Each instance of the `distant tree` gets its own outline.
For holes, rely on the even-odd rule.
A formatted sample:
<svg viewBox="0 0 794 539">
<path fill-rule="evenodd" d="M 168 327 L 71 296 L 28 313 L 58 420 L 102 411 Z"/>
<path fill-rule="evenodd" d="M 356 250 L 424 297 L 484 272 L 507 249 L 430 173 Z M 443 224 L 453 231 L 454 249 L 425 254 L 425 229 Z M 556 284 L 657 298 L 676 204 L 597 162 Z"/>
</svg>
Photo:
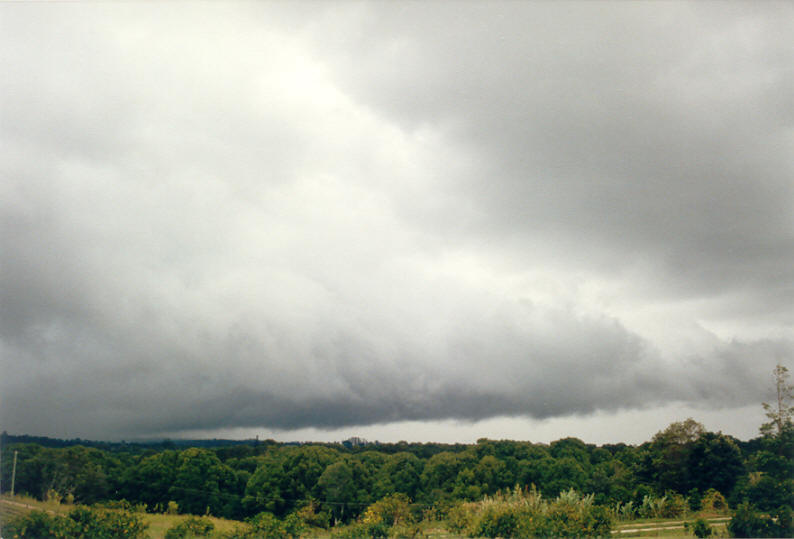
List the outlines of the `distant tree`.
<svg viewBox="0 0 794 539">
<path fill-rule="evenodd" d="M 763 406 L 770 421 L 762 425 L 760 429 L 761 434 L 765 436 L 771 436 L 775 434 L 781 436 L 785 431 L 790 430 L 794 427 L 792 420 L 794 416 L 794 407 L 791 406 L 794 399 L 794 386 L 788 383 L 789 374 L 787 368 L 778 364 L 773 371 L 773 376 L 775 380 L 776 400 L 773 404 L 763 403 Z"/>
<path fill-rule="evenodd" d="M 587 445 L 580 439 L 572 437 L 568 437 L 555 441 L 550 444 L 550 450 L 551 454 L 554 458 L 559 459 L 566 457 L 570 457 L 576 460 L 586 469 L 590 467 L 590 459 Z"/>
</svg>

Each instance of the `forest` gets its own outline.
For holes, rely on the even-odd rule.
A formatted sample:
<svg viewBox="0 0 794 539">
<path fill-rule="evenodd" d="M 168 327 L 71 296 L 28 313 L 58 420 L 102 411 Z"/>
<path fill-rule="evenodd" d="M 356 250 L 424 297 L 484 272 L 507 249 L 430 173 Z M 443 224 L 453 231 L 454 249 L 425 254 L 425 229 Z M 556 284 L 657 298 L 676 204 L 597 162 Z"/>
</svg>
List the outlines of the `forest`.
<svg viewBox="0 0 794 539">
<path fill-rule="evenodd" d="M 705 506 L 743 509 L 748 515 L 765 514 L 769 522 L 790 526 L 790 507 L 794 499 L 794 434 L 789 406 L 766 406 L 770 422 L 760 427 L 760 435 L 746 442 L 719 432 L 710 432 L 692 418 L 673 423 L 641 445 L 614 444 L 592 445 L 571 437 L 548 443 L 482 439 L 473 444 L 410 443 L 284 444 L 272 440 L 210 444 L 206 447 L 180 447 L 169 441 L 153 444 L 91 444 L 10 436 L 3 432 L 2 487 L 7 494 L 13 480 L 15 492 L 43 500 L 52 499 L 87 505 L 109 503 L 146 512 L 217 516 L 251 523 L 264 518 L 279 524 L 297 519 L 308 529 L 350 530 L 372 520 L 373 511 L 391 515 L 389 522 L 393 526 L 395 507 L 402 507 L 408 520 L 436 519 L 463 533 L 482 536 L 543 535 L 542 530 L 517 531 L 515 518 L 506 530 L 488 529 L 474 504 L 487 500 L 520 500 L 522 507 L 544 500 L 586 499 L 589 508 L 601 508 L 587 517 L 606 521 L 605 528 L 575 529 L 574 535 L 601 535 L 616 518 L 677 517 Z M 775 528 L 775 534 L 790 535 L 789 530 Z M 371 529 L 359 535 L 380 536 Z M 12 469 L 12 454 L 16 454 L 16 470 Z M 543 509 L 550 515 L 555 505 Z"/>
</svg>

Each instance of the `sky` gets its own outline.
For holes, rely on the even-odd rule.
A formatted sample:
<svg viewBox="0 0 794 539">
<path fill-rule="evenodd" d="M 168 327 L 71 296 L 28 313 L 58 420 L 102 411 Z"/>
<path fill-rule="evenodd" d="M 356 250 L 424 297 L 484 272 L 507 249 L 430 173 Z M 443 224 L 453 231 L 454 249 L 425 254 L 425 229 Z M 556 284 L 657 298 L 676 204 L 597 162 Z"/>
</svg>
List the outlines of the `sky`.
<svg viewBox="0 0 794 539">
<path fill-rule="evenodd" d="M 790 45 L 794 5 L 788 2 L 349 2 L 129 2 L 5 3 L 0 6 L 0 408 L 0 427 L 10 433 L 111 440 L 172 437 L 221 437 L 335 441 L 358 435 L 372 440 L 470 442 L 483 437 L 547 442 L 572 435 L 591 443 L 642 443 L 671 423 L 693 417 L 712 430 L 752 439 L 765 419 L 761 403 L 774 400 L 773 367 L 794 365 L 794 50 Z"/>
</svg>

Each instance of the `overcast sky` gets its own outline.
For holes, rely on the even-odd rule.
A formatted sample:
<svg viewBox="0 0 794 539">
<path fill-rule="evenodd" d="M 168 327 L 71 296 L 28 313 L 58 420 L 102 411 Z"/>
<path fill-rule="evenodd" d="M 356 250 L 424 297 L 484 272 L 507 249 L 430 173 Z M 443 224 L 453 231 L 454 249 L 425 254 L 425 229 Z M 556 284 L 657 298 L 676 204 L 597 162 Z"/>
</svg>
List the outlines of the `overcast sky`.
<svg viewBox="0 0 794 539">
<path fill-rule="evenodd" d="M 548 441 L 571 435 L 592 442 L 642 442 L 672 422 L 690 417 L 744 439 L 756 436 L 772 391 L 775 363 L 794 367 L 794 5 L 788 2 L 608 2 L 450 2 L 245 3 L 4 3 L 0 12 L 0 425 L 10 433 L 102 439 L 203 436 L 336 440 L 355 435 L 382 440 L 472 441 L 482 437 Z"/>
</svg>

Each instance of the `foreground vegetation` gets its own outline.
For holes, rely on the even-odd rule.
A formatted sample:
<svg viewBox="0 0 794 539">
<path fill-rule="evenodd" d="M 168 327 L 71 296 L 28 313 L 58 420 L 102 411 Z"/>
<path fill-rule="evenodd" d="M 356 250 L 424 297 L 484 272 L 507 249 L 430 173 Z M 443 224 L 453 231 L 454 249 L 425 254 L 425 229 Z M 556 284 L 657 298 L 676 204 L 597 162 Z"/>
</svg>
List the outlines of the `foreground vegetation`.
<svg viewBox="0 0 794 539">
<path fill-rule="evenodd" d="M 733 518 L 724 530 L 735 536 L 791 536 L 791 507 L 794 494 L 794 431 L 789 404 L 792 393 L 784 369 L 777 371 L 778 406 L 766 408 L 771 422 L 762 426 L 760 437 L 746 442 L 706 430 L 692 419 L 673 424 L 642 445 L 611 444 L 596 446 L 571 437 L 548 443 L 480 440 L 474 445 L 416 444 L 281 444 L 271 441 L 178 450 L 169 444 L 149 447 L 131 444 L 88 447 L 81 445 L 46 447 L 40 443 L 6 443 L 2 454 L 18 453 L 14 490 L 64 510 L 14 515 L 4 525 L 20 537 L 198 537 L 297 537 L 301 536 L 372 537 L 433 535 L 433 530 L 473 537 L 508 537 L 605 536 L 636 519 L 690 519 L 686 533 L 704 537 L 716 530 L 706 518 L 729 514 Z M 11 458 L 2 459 L 2 486 L 9 489 L 12 472 Z"/>
</svg>

